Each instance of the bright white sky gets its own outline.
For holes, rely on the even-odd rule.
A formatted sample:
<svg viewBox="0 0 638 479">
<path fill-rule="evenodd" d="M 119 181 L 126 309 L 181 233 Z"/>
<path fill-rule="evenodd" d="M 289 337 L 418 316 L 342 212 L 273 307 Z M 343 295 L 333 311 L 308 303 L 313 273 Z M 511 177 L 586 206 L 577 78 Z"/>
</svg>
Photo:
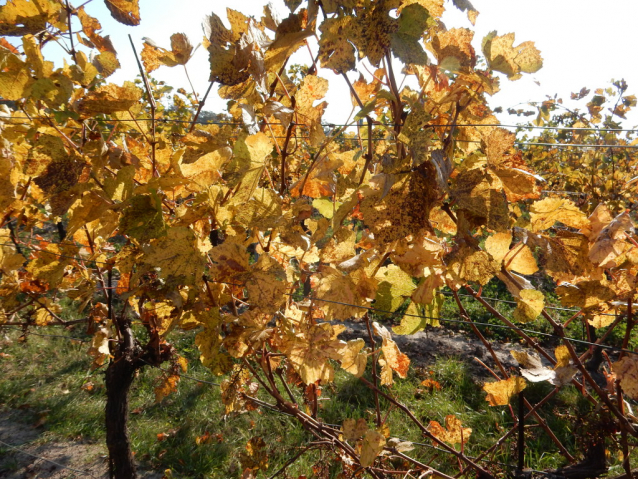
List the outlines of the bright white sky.
<svg viewBox="0 0 638 479">
<path fill-rule="evenodd" d="M 516 32 L 516 45 L 527 40 L 534 41 L 544 60 L 544 65 L 541 71 L 514 82 L 502 77 L 501 90 L 490 102 L 492 107 L 502 106 L 504 110 L 529 101 L 539 101 L 555 93 L 569 105 L 569 94 L 585 87 L 593 89 L 610 86 L 610 80 L 624 78 L 629 85 L 629 94 L 638 93 L 638 57 L 636 53 L 638 42 L 638 2 L 631 0 L 608 0 L 604 2 L 587 0 L 471 0 L 479 13 L 475 28 L 448 0 L 443 20 L 447 27 L 467 27 L 475 30 L 474 47 L 479 54 L 482 37 L 494 29 L 500 34 Z M 88 13 L 98 18 L 102 24 L 102 35 L 110 34 L 123 67 L 108 80 L 120 84 L 125 80 L 132 80 L 138 72 L 127 35 L 131 33 L 139 53 L 143 47 L 142 38 L 149 37 L 159 45 L 170 48 L 170 34 L 185 32 L 195 45 L 204 37 L 201 24 L 205 16 L 213 11 L 225 20 L 227 6 L 260 19 L 265 0 L 141 0 L 141 26 L 127 27 L 112 19 L 103 2 L 94 0 L 85 7 Z M 339 123 L 345 120 L 350 110 L 350 98 L 345 82 L 328 70 L 321 70 L 320 74 L 329 80 L 331 87 L 327 98 L 329 106 L 324 119 L 329 122 Z M 208 85 L 209 68 L 207 51 L 201 46 L 188 64 L 189 73 L 197 92 L 203 95 Z M 161 67 L 152 74 L 172 86 L 190 89 L 182 67 Z M 205 109 L 218 112 L 224 109 L 226 103 L 211 93 Z M 273 4 L 284 19 L 289 12 L 282 0 L 272 0 Z M 638 126 L 638 108 L 629 114 L 625 127 Z M 293 59 L 300 63 L 308 61 L 309 53 L 304 49 Z M 502 122 L 515 123 L 524 120 L 506 115 L 500 115 Z"/>
</svg>

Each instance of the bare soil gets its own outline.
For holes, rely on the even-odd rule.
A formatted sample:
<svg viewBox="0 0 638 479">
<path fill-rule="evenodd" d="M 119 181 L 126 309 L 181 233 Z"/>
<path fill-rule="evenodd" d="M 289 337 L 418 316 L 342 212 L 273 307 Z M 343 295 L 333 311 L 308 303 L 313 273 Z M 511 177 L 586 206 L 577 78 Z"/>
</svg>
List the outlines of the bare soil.
<svg viewBox="0 0 638 479">
<path fill-rule="evenodd" d="M 52 442 L 48 439 L 44 430 L 27 424 L 21 420 L 21 411 L 0 412 L 0 450 L 5 452 L 0 455 L 0 477 L 4 479 L 54 479 L 87 478 L 103 479 L 108 478 L 108 468 L 107 451 L 105 445 L 95 444 L 79 441 Z M 139 477 L 146 479 L 160 479 L 163 474 L 139 470 Z"/>
</svg>

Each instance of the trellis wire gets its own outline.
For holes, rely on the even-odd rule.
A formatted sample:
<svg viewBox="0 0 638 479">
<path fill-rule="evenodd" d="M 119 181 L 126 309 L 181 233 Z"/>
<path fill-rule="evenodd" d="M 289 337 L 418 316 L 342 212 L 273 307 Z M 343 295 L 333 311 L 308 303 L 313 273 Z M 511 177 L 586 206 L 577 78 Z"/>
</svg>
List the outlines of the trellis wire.
<svg viewBox="0 0 638 479">
<path fill-rule="evenodd" d="M 497 127 L 527 129 L 554 130 L 595 131 L 618 132 L 638 132 L 638 129 L 605 128 L 587 127 L 564 127 L 544 126 L 522 125 L 498 124 L 473 124 L 424 124 L 423 128 L 436 127 Z M 82 121 L 90 120 L 110 122 L 124 122 L 153 121 L 153 118 L 119 119 L 115 119 L 92 117 L 82 119 Z M 14 119 L 27 120 L 44 120 L 49 121 L 54 119 L 50 117 L 36 116 L 31 117 L 18 115 L 9 117 L 0 117 L 0 121 L 5 121 Z M 204 121 L 195 123 L 199 125 L 210 125 L 208 124 L 239 126 L 244 125 L 244 122 L 221 121 Z M 191 124 L 192 120 L 184 120 L 165 118 L 155 118 L 154 121 L 161 123 L 184 123 Z M 342 127 L 355 126 L 351 124 L 339 124 L 329 122 L 320 124 L 324 127 Z M 394 123 L 374 122 L 377 125 L 394 127 L 399 125 Z M 281 122 L 269 122 L 270 125 L 285 125 Z M 297 126 L 309 126 L 303 123 L 297 123 Z"/>
</svg>

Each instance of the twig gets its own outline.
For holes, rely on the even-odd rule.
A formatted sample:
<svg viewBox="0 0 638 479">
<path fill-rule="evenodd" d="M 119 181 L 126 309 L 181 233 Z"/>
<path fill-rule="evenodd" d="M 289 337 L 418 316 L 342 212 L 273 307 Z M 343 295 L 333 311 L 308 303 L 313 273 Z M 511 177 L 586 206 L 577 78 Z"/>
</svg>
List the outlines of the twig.
<svg viewBox="0 0 638 479">
<path fill-rule="evenodd" d="M 138 66 L 146 91 L 151 111 L 151 129 L 152 139 L 151 143 L 152 153 L 152 176 L 155 177 L 159 176 L 156 166 L 156 142 L 155 138 L 156 128 L 156 121 L 155 117 L 156 109 L 156 103 L 151 91 L 150 84 L 137 53 L 134 43 L 130 34 L 128 35 Z"/>
<path fill-rule="evenodd" d="M 198 118 L 204 105 L 209 94 L 212 89 L 214 82 L 215 81 L 211 81 L 204 96 L 202 100 L 199 104 L 196 112 L 191 123 L 191 125 L 189 129 L 189 133 L 193 131 L 195 127 Z"/>
<path fill-rule="evenodd" d="M 374 387 L 373 392 L 375 400 L 376 417 L 377 427 L 381 427 L 382 423 L 378 394 L 377 390 L 378 386 L 378 381 L 376 363 L 377 360 L 376 355 L 376 351 L 375 342 L 370 325 L 369 314 L 367 311 L 364 316 L 365 321 L 369 338 L 371 344 L 372 368 L 372 375 Z"/>
</svg>

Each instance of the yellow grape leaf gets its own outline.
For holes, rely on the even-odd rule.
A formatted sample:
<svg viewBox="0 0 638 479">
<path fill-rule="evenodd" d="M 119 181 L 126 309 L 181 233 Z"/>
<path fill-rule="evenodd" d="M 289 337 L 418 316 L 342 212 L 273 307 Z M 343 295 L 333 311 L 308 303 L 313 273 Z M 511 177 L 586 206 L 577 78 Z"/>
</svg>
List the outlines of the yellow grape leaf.
<svg viewBox="0 0 638 479">
<path fill-rule="evenodd" d="M 490 406 L 503 406 L 508 404 L 511 397 L 516 394 L 520 393 L 526 386 L 525 378 L 512 376 L 508 379 L 490 383 L 485 383 L 483 389 L 488 393 L 486 399 L 489 402 Z"/>
<path fill-rule="evenodd" d="M 285 339 L 285 347 L 284 352 L 305 384 L 312 384 L 319 380 L 323 383 L 333 382 L 334 370 L 328 359 L 341 359 L 341 351 L 344 345 L 343 341 L 337 339 L 338 334 L 342 331 L 343 327 L 336 328 L 327 322 L 314 325 L 302 325 L 294 335 Z"/>
<path fill-rule="evenodd" d="M 163 337 L 171 330 L 174 324 L 178 319 L 178 312 L 170 302 L 164 301 L 159 301 L 157 302 L 149 302 L 144 305 L 144 318 L 156 329 L 158 334 Z"/>
<path fill-rule="evenodd" d="M 154 241 L 147 249 L 143 257 L 143 262 L 151 268 L 158 270 L 161 278 L 174 281 L 184 285 L 194 285 L 201 280 L 206 262 L 199 240 L 191 229 L 186 227 L 174 227 L 167 230 L 166 236 Z"/>
<path fill-rule="evenodd" d="M 509 251 L 509 249 L 512 239 L 511 233 L 507 232 L 500 232 L 502 233 L 497 233 L 487 238 L 485 242 L 485 249 L 497 262 L 501 263 Z"/>
<path fill-rule="evenodd" d="M 147 72 L 149 73 L 164 65 L 169 67 L 173 67 L 179 65 L 185 65 L 191 57 L 193 51 L 193 47 L 185 33 L 176 33 L 171 36 L 171 51 L 155 45 L 152 40 L 145 38 L 145 42 L 144 47 L 141 53 L 141 58 Z"/>
<path fill-rule="evenodd" d="M 241 181 L 241 187 L 235 195 L 233 199 L 237 204 L 248 201 L 252 196 L 260 181 L 265 165 L 266 158 L 270 155 L 273 150 L 274 146 L 269 137 L 261 132 L 248 136 L 242 136 L 235 141 L 233 159 L 227 169 Z"/>
<path fill-rule="evenodd" d="M 549 197 L 533 203 L 530 208 L 530 218 L 533 232 L 538 232 L 551 227 L 558 221 L 573 228 L 582 229 L 589 226 L 589 221 L 586 215 L 570 200 L 551 197 Z"/>
<path fill-rule="evenodd" d="M 509 211 L 501 180 L 493 173 L 477 168 L 464 170 L 457 176 L 455 186 L 451 193 L 459 208 L 465 210 L 475 217 L 482 219 L 487 227 L 496 231 L 503 231 L 509 228 Z"/>
<path fill-rule="evenodd" d="M 464 245 L 459 249 L 454 251 L 445 258 L 447 266 L 447 275 L 460 286 L 469 282 L 477 282 L 482 285 L 487 284 L 493 276 L 500 271 L 500 264 L 495 261 L 487 252 L 474 249 L 470 246 Z"/>
<path fill-rule="evenodd" d="M 142 90 L 138 88 L 131 82 L 126 81 L 121 87 L 114 84 L 109 84 L 99 87 L 94 90 L 89 92 L 78 101 L 74 105 L 78 112 L 84 116 L 89 117 L 101 114 L 109 114 L 120 111 L 127 111 L 134 107 L 140 100 L 142 96 Z"/>
<path fill-rule="evenodd" d="M 106 51 L 96 55 L 93 59 L 92 64 L 103 77 L 108 77 L 121 67 L 116 55 L 114 52 Z"/>
<path fill-rule="evenodd" d="M 221 325 L 218 307 L 214 309 L 198 314 L 197 318 L 199 322 L 203 323 L 204 330 L 198 333 L 195 339 L 195 343 L 200 352 L 200 360 L 203 366 L 208 368 L 216 375 L 221 375 L 226 373 L 233 368 L 232 359 L 226 354 L 221 351 L 222 339 L 220 335 L 221 329 Z"/>
<path fill-rule="evenodd" d="M 275 39 L 269 46 L 266 52 L 264 60 L 264 66 L 266 71 L 278 71 L 286 60 L 298 49 L 304 45 L 304 40 L 308 37 L 314 35 L 315 30 L 312 22 L 308 22 L 308 16 L 306 11 L 302 10 L 299 14 L 290 14 L 286 20 L 281 22 L 276 29 Z"/>
<path fill-rule="evenodd" d="M 105 327 L 101 327 L 94 333 L 88 353 L 94 360 L 90 369 L 94 369 L 103 365 L 106 359 L 110 357 L 109 340 L 109 331 Z"/>
<path fill-rule="evenodd" d="M 560 368 L 568 366 L 570 364 L 571 358 L 568 347 L 564 345 L 560 345 L 555 350 L 555 354 L 557 362 L 554 368 Z"/>
<path fill-rule="evenodd" d="M 388 329 L 374 321 L 373 328 L 376 334 L 383 338 L 381 349 L 383 354 L 383 362 L 382 366 L 392 369 L 402 378 L 406 378 L 410 363 L 409 357 L 400 351 L 395 341 L 391 339 L 391 334 Z M 379 361 L 381 364 L 381 357 Z"/>
<path fill-rule="evenodd" d="M 638 358 L 634 355 L 629 355 L 612 364 L 612 370 L 620 380 L 620 384 L 625 394 L 634 399 L 638 399 Z"/>
<path fill-rule="evenodd" d="M 361 338 L 348 341 L 339 353 L 341 356 L 340 361 L 343 369 L 356 377 L 361 377 L 366 368 L 367 360 L 367 356 L 366 352 L 362 351 L 365 346 L 365 341 Z"/>
<path fill-rule="evenodd" d="M 614 299 L 615 295 L 612 289 L 611 289 L 600 281 L 582 281 L 575 285 L 566 283 L 556 288 L 556 292 L 560 297 L 562 304 L 567 307 L 574 306 L 581 308 L 590 308 Z"/>
<path fill-rule="evenodd" d="M 376 291 L 376 280 L 367 277 L 363 271 L 346 274 L 332 267 L 321 267 L 319 277 L 319 282 L 316 292 L 316 296 L 319 300 L 326 299 L 319 302 L 328 319 L 334 319 L 345 320 L 354 316 L 359 318 L 366 310 L 358 306 L 369 306 L 369 299 L 373 299 Z"/>
<path fill-rule="evenodd" d="M 47 24 L 58 24 L 62 4 L 53 0 L 8 0 L 0 9 L 0 35 L 7 36 L 23 36 L 29 34 L 36 34 L 47 29 Z"/>
<path fill-rule="evenodd" d="M 441 424 L 436 421 L 430 421 L 428 429 L 431 434 L 441 441 L 445 442 L 452 445 L 459 444 L 466 444 L 472 432 L 472 428 L 466 428 L 462 427 L 461 421 L 456 415 L 447 415 L 445 418 L 445 429 Z"/>
<path fill-rule="evenodd" d="M 411 4 L 402 8 L 397 24 L 397 30 L 389 36 L 393 54 L 406 64 L 428 65 L 429 61 L 420 41 L 428 27 L 430 16 L 428 10 L 421 5 L 417 4 Z M 377 64 L 372 58 L 371 60 L 373 64 Z"/>
<path fill-rule="evenodd" d="M 156 403 L 161 402 L 164 398 L 173 393 L 177 392 L 177 385 L 180 380 L 180 376 L 172 374 L 162 376 L 161 384 L 154 388 L 155 398 Z"/>
<path fill-rule="evenodd" d="M 431 303 L 423 306 L 416 304 L 413 300 L 410 304 L 401 320 L 400 325 L 392 328 L 394 333 L 400 335 L 411 335 L 424 329 L 429 325 L 439 327 L 440 323 L 438 320 L 445 299 L 441 294 L 436 294 Z"/>
<path fill-rule="evenodd" d="M 6 272 L 19 269 L 26 260 L 22 255 L 18 253 L 13 245 L 12 246 L 11 235 L 9 229 L 0 228 L 0 269 Z"/>
<path fill-rule="evenodd" d="M 103 37 L 96 32 L 102 28 L 102 27 L 99 21 L 95 18 L 87 14 L 83 6 L 77 9 L 77 15 L 81 23 L 83 31 L 92 45 L 101 52 L 109 51 L 108 52 L 116 53 L 116 52 L 109 36 Z M 83 40 L 82 44 L 87 44 Z"/>
<path fill-rule="evenodd" d="M 625 240 L 635 232 L 629 213 L 625 211 L 609 222 L 609 224 L 600 231 L 590 249 L 589 258 L 592 262 L 604 268 L 609 268 L 618 266 L 616 259 L 631 247 Z"/>
<path fill-rule="evenodd" d="M 378 361 L 382 368 L 379 374 L 381 381 L 381 385 L 386 385 L 388 386 L 393 384 L 393 378 L 392 369 L 388 365 L 386 360 L 380 357 Z"/>
<path fill-rule="evenodd" d="M 365 419 L 360 418 L 356 420 L 349 418 L 343 421 L 342 428 L 343 435 L 347 440 L 351 441 L 355 441 L 362 437 L 368 430 L 368 427 Z"/>
<path fill-rule="evenodd" d="M 436 56 L 439 66 L 451 65 L 450 59 L 454 59 L 455 68 L 446 68 L 447 70 L 455 72 L 462 70 L 467 70 L 474 67 L 476 62 L 476 57 L 474 49 L 471 44 L 474 35 L 473 31 L 463 28 L 454 28 L 447 31 L 438 32 L 431 41 L 426 44 L 427 48 L 431 50 Z"/>
<path fill-rule="evenodd" d="M 186 373 L 188 369 L 188 361 L 185 357 L 181 356 L 178 356 L 175 361 L 183 373 Z"/>
<path fill-rule="evenodd" d="M 351 44 L 351 39 L 360 35 L 356 17 L 347 15 L 340 17 L 328 18 L 322 22 L 319 28 L 321 32 L 319 43 L 319 60 L 322 68 L 331 68 L 335 73 L 340 74 L 354 69 L 356 64 L 355 53 L 355 47 Z"/>
<path fill-rule="evenodd" d="M 517 298 L 517 306 L 513 314 L 514 320 L 521 323 L 525 323 L 533 321 L 540 315 L 544 307 L 544 296 L 542 292 L 534 289 L 522 289 L 519 294 L 519 298 Z"/>
<path fill-rule="evenodd" d="M 497 36 L 497 31 L 492 31 L 482 40 L 482 50 L 487 61 L 489 68 L 506 74 L 510 80 L 516 80 L 522 77 L 522 73 L 533 73 L 537 71 L 542 67 L 543 63 L 539 50 L 534 46 L 534 42 L 529 41 L 520 44 L 514 48 L 515 34 L 511 33 L 501 36 Z"/>
<path fill-rule="evenodd" d="M 199 157 L 195 162 L 189 163 L 180 163 L 180 169 L 183 176 L 191 181 L 191 185 L 187 186 L 188 190 L 194 192 L 199 192 L 220 181 L 222 177 L 222 167 L 231 160 L 232 154 L 232 150 L 228 147 L 224 147 Z"/>
<path fill-rule="evenodd" d="M 262 254 L 256 263 L 251 266 L 251 271 L 243 276 L 251 306 L 265 313 L 274 313 L 285 301 L 288 288 L 288 284 L 285 271 L 280 264 L 267 254 Z"/>
<path fill-rule="evenodd" d="M 534 257 L 529 247 L 525 244 L 522 243 L 517 245 L 509 251 L 503 259 L 503 264 L 507 270 L 514 271 L 524 275 L 531 275 L 538 271 L 538 266 Z"/>
<path fill-rule="evenodd" d="M 360 462 L 362 467 L 366 467 L 371 466 L 376 458 L 383 449 L 386 443 L 386 438 L 379 432 L 372 430 L 368 430 L 365 434 L 362 441 L 361 448 Z"/>
<path fill-rule="evenodd" d="M 166 226 L 164 222 L 160 197 L 155 194 L 149 195 L 136 195 L 131 197 L 127 206 L 123 211 L 119 223 L 119 229 L 121 233 L 136 239 L 142 243 L 147 243 L 152 239 L 161 237 L 166 235 Z"/>
<path fill-rule="evenodd" d="M 375 299 L 375 308 L 386 311 L 393 311 L 403 304 L 406 297 L 409 297 L 416 288 L 411 276 L 396 265 L 392 264 L 380 268 L 374 278 L 378 281 L 377 292 Z"/>
<path fill-rule="evenodd" d="M 44 283 L 48 284 L 50 288 L 54 288 L 58 286 L 64 275 L 67 266 L 73 262 L 73 258 L 78 255 L 78 250 L 77 246 L 67 243 L 63 244 L 51 243 L 39 252 L 35 253 L 36 259 L 30 261 L 26 268 L 27 272 Z"/>
<path fill-rule="evenodd" d="M 140 24 L 140 17 L 139 0 L 104 0 L 107 7 L 111 13 L 112 17 L 119 22 L 125 25 L 132 26 L 136 26 Z"/>
<path fill-rule="evenodd" d="M 615 321 L 615 316 L 613 313 L 613 309 L 610 309 L 607 304 L 602 304 L 597 307 L 589 309 L 584 313 L 584 315 L 588 322 L 590 324 L 597 329 L 608 326 Z"/>
</svg>

